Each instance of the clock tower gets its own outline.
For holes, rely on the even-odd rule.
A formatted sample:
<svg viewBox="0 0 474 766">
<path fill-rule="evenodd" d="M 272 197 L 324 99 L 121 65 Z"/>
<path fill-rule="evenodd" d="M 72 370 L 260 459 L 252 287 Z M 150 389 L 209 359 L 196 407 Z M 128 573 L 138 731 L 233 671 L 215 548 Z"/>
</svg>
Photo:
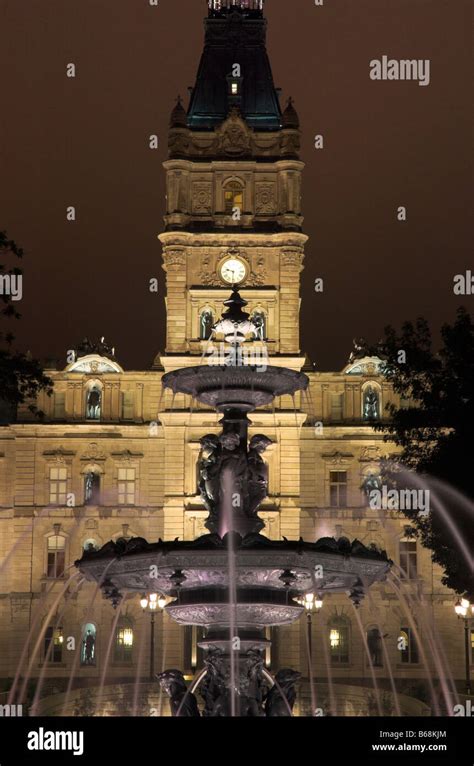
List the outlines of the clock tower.
<svg viewBox="0 0 474 766">
<path fill-rule="evenodd" d="M 269 356 L 296 357 L 300 355 L 299 334 L 300 280 L 307 237 L 302 233 L 301 196 L 302 163 L 299 158 L 299 121 L 291 100 L 282 113 L 266 49 L 266 20 L 263 14 L 263 0 L 209 0 L 205 29 L 205 44 L 187 112 L 179 98 L 171 115 L 169 137 L 169 158 L 165 163 L 167 194 L 165 230 L 159 237 L 163 247 L 163 267 L 167 276 L 167 327 L 166 356 L 187 356 L 182 365 L 195 364 L 195 357 L 206 352 L 212 326 L 221 314 L 232 285 L 237 284 L 248 305 L 247 311 L 258 318 L 260 337 L 256 342 L 265 341 Z M 160 361 L 167 368 L 166 357 Z"/>
</svg>

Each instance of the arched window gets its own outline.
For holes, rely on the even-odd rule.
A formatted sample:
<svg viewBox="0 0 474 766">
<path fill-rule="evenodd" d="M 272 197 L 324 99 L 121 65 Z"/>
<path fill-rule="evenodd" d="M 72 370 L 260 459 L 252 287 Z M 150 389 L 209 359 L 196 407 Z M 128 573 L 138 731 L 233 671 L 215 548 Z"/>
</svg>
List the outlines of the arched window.
<svg viewBox="0 0 474 766">
<path fill-rule="evenodd" d="M 132 654 L 134 639 L 134 633 L 130 620 L 123 618 L 119 623 L 116 629 L 114 658 L 115 662 L 122 663 L 131 663 L 132 659 Z"/>
<path fill-rule="evenodd" d="M 366 638 L 367 642 L 368 653 L 370 657 L 370 662 L 374 668 L 379 667 L 383 667 L 383 654 L 382 637 L 380 631 L 376 626 L 367 630 Z"/>
<path fill-rule="evenodd" d="M 200 315 L 199 332 L 199 336 L 201 340 L 207 340 L 211 337 L 212 331 L 214 324 L 214 317 L 212 311 L 209 309 L 204 309 Z"/>
<path fill-rule="evenodd" d="M 268 338 L 267 327 L 267 319 L 265 314 L 262 310 L 258 310 L 253 313 L 252 318 L 253 324 L 255 325 L 257 333 L 256 340 L 264 341 Z"/>
<path fill-rule="evenodd" d="M 237 207 L 242 213 L 243 207 L 243 185 L 237 181 L 232 181 L 225 185 L 224 191 L 225 213 L 228 215 L 232 215 Z"/>
<path fill-rule="evenodd" d="M 87 392 L 86 399 L 86 420 L 100 420 L 102 404 L 102 388 L 99 383 L 94 383 Z"/>
<path fill-rule="evenodd" d="M 96 665 L 96 647 L 97 629 L 94 623 L 86 623 L 82 628 L 81 651 L 81 665 Z"/>
<path fill-rule="evenodd" d="M 58 534 L 54 534 L 47 537 L 47 578 L 59 578 L 64 576 L 65 568 L 65 561 L 66 539 L 63 535 Z"/>
<path fill-rule="evenodd" d="M 362 415 L 364 420 L 369 421 L 375 421 L 380 419 L 381 415 L 381 402 L 380 389 L 378 385 L 374 383 L 369 383 L 364 386 L 362 394 Z"/>
<path fill-rule="evenodd" d="M 335 617 L 328 623 L 328 635 L 331 664 L 338 665 L 349 663 L 350 651 L 350 624 L 348 620 L 342 617 Z"/>
<path fill-rule="evenodd" d="M 100 474 L 96 471 L 91 470 L 85 474 L 84 483 L 84 505 L 99 505 L 100 501 L 100 483 L 101 481 Z"/>
</svg>

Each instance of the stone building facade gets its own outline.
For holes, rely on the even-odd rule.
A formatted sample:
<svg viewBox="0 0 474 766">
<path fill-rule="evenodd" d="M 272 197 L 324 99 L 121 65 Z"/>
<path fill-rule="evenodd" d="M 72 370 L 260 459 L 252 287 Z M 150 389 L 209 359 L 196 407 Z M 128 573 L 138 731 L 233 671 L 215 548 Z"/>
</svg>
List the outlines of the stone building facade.
<svg viewBox="0 0 474 766">
<path fill-rule="evenodd" d="M 218 363 L 223 344 L 210 340 L 210 328 L 220 315 L 233 283 L 239 283 L 250 313 L 260 318 L 261 336 L 246 348 L 262 364 L 276 364 L 307 372 L 310 391 L 251 414 L 251 434 L 265 432 L 274 442 L 266 454 L 271 488 L 262 510 L 268 537 L 314 540 L 324 536 L 356 538 L 383 549 L 401 570 L 401 582 L 395 587 L 387 582 L 373 588 L 357 613 L 347 597 L 329 596 L 311 624 L 312 670 L 321 707 L 349 714 L 376 712 L 374 677 L 382 690 L 379 701 L 386 713 L 427 712 L 439 691 L 439 678 L 451 675 L 461 689 L 464 670 L 463 631 L 453 611 L 454 594 L 441 585 L 441 571 L 409 532 L 406 518 L 395 511 L 370 509 L 364 487 L 377 477 L 380 458 L 393 450 L 373 428 L 374 419 L 383 418 L 388 402 L 400 403 L 383 376 L 379 358 L 357 354 L 339 373 L 316 373 L 301 349 L 299 331 L 300 290 L 306 241 L 301 208 L 303 163 L 299 156 L 299 121 L 292 102 L 281 112 L 265 47 L 266 26 L 261 1 L 232 4 L 210 2 L 204 53 L 188 111 L 178 102 L 171 115 L 168 159 L 164 164 L 167 181 L 167 208 L 161 241 L 166 278 L 167 348 L 148 371 L 124 371 L 107 344 L 84 342 L 67 368 L 47 370 L 54 383 L 54 393 L 37 401 L 45 419 L 39 423 L 24 406 L 15 422 L 0 428 L 0 676 L 3 690 L 8 688 L 18 669 L 30 679 L 42 698 L 70 691 L 53 712 L 71 711 L 76 687 L 96 689 L 102 684 L 128 684 L 147 679 L 150 645 L 150 616 L 143 612 L 136 596 L 125 599 L 119 616 L 91 584 L 76 587 L 74 562 L 88 546 L 99 547 L 111 539 L 138 537 L 191 540 L 203 533 L 206 513 L 196 485 L 201 436 L 219 430 L 217 414 L 183 396 L 162 392 L 163 373 L 198 363 Z M 176 625 L 161 611 L 156 616 L 155 668 L 182 667 L 192 676 L 200 664 L 196 630 Z M 307 624 L 302 622 L 272 631 L 271 668 L 295 667 L 308 679 Z M 300 713 L 309 699 L 309 682 L 303 681 Z M 404 694 L 397 709 L 393 689 Z"/>
</svg>

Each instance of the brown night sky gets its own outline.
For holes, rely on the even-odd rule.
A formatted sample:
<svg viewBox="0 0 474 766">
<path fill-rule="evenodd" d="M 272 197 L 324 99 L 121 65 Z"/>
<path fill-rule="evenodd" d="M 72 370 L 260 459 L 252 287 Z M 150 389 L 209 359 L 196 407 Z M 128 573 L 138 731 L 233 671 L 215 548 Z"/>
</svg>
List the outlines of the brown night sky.
<svg viewBox="0 0 474 766">
<path fill-rule="evenodd" d="M 313 0 L 267 0 L 270 54 L 276 85 L 282 88 L 282 103 L 292 94 L 301 119 L 303 134 L 305 232 L 310 236 L 303 279 L 302 342 L 321 370 L 343 368 L 354 336 L 380 337 L 384 325 L 424 314 L 435 326 L 452 318 L 460 299 L 453 295 L 453 276 L 474 266 L 470 257 L 471 141 L 472 3 L 468 0 L 324 0 L 324 7 L 315 7 Z M 176 96 L 194 82 L 202 46 L 206 0 L 159 0 L 158 9 L 141 0 L 0 0 L 2 94 L 0 224 L 26 251 L 22 322 L 14 324 L 19 346 L 39 357 L 56 357 L 65 365 L 65 353 L 85 335 L 105 337 L 116 346 L 118 358 L 128 370 L 148 367 L 157 351 L 164 348 L 164 277 L 156 235 L 161 231 L 164 208 L 164 174 L 161 165 L 166 156 L 168 118 Z M 424 88 L 413 82 L 372 82 L 369 77 L 369 60 L 383 56 L 431 60 L 431 84 Z M 147 281 L 158 275 L 162 294 L 149 294 Z M 156 132 L 161 139 L 159 152 L 148 149 L 148 136 Z M 66 206 L 77 206 L 78 221 L 66 223 Z M 407 206 L 408 222 L 396 222 L 397 206 Z M 325 294 L 314 294 L 315 277 L 325 278 Z M 324 134 L 324 151 L 313 149 L 314 134 Z M 66 63 L 77 64 L 76 80 L 66 78 Z"/>
</svg>

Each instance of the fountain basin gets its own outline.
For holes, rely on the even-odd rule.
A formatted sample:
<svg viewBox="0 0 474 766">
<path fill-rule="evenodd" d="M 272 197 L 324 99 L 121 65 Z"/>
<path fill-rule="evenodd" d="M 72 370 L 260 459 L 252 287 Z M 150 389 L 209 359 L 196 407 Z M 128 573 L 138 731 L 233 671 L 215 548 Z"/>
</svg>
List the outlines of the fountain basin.
<svg viewBox="0 0 474 766">
<path fill-rule="evenodd" d="M 259 629 L 265 626 L 291 624 L 301 616 L 303 609 L 293 599 L 308 592 L 327 593 L 347 593 L 357 605 L 363 597 L 365 589 L 387 577 L 391 564 L 385 553 L 366 547 L 356 539 L 352 544 L 346 539 L 323 538 L 315 543 L 301 541 L 272 541 L 262 535 L 253 534 L 243 538 L 233 533 L 235 587 L 236 591 L 235 620 L 239 626 Z M 128 592 L 146 593 L 159 592 L 174 599 L 166 608 L 169 615 L 179 624 L 223 628 L 229 625 L 229 577 L 228 538 L 221 539 L 218 535 L 206 535 L 191 542 L 184 541 L 149 543 L 141 538 L 107 544 L 99 551 L 86 552 L 76 565 L 87 580 L 101 583 L 107 597 L 118 599 Z"/>
<path fill-rule="evenodd" d="M 257 408 L 272 403 L 275 397 L 286 395 L 293 395 L 300 390 L 306 390 L 309 384 L 309 379 L 305 374 L 286 368 L 271 366 L 264 368 L 249 365 L 233 366 L 204 365 L 176 370 L 163 376 L 162 383 L 164 387 L 172 390 L 174 394 L 180 393 L 189 395 L 201 402 L 221 412 L 227 409 L 234 409 L 244 412 L 251 412 Z"/>
</svg>

